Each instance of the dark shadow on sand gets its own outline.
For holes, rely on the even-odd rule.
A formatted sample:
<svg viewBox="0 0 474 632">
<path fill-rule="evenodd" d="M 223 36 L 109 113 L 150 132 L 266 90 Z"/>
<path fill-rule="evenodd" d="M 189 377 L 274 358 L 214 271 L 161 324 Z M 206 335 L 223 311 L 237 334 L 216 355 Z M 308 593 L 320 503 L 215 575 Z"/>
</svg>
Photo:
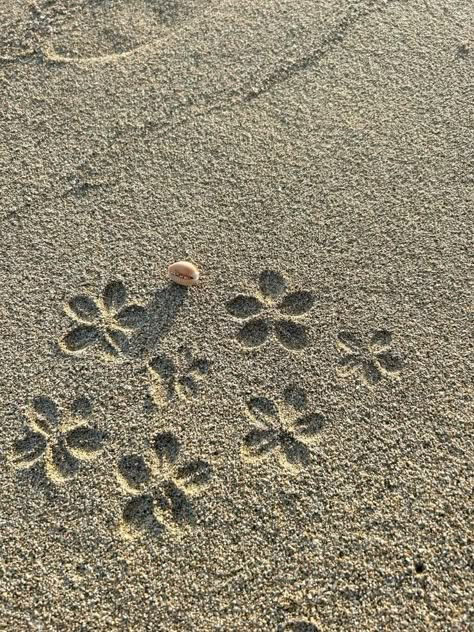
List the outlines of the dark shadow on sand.
<svg viewBox="0 0 474 632">
<path fill-rule="evenodd" d="M 134 333 L 130 340 L 130 356 L 136 358 L 149 355 L 155 352 L 159 347 L 160 342 L 169 332 L 186 297 L 189 290 L 185 287 L 170 283 L 165 287 L 157 291 L 149 303 L 145 307 L 147 316 L 146 321 L 141 328 Z"/>
</svg>

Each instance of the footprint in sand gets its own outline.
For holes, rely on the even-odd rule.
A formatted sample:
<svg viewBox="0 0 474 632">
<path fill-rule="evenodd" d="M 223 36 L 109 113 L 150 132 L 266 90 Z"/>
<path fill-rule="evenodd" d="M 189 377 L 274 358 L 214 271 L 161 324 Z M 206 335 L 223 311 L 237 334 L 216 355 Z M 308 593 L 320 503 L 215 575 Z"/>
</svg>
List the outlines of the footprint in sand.
<svg viewBox="0 0 474 632">
<path fill-rule="evenodd" d="M 30 57 L 41 56 L 46 60 L 60 62 L 97 62 L 111 60 L 129 54 L 145 45 L 159 41 L 179 26 L 193 17 L 206 7 L 204 0 L 72 0 L 66 4 L 48 0 L 37 0 L 29 4 L 29 11 L 23 11 L 23 15 L 12 15 L 10 29 L 18 41 L 16 48 L 16 56 L 4 51 L 0 41 L 0 57 L 7 61 Z"/>
<path fill-rule="evenodd" d="M 45 474 L 52 483 L 62 483 L 73 477 L 79 469 L 81 463 L 95 458 L 102 451 L 105 435 L 93 427 L 89 421 L 92 411 L 91 402 L 86 398 L 81 398 L 74 401 L 67 410 L 62 410 L 54 400 L 45 396 L 38 396 L 33 399 L 26 409 L 26 414 L 28 421 L 28 430 L 25 436 L 14 443 L 11 453 L 11 463 L 18 469 L 25 469 L 33 467 L 37 463 L 42 463 Z"/>
<path fill-rule="evenodd" d="M 380 382 L 383 377 L 397 377 L 403 366 L 402 358 L 391 349 L 392 341 L 392 333 L 385 330 L 373 330 L 366 340 L 361 334 L 347 331 L 339 331 L 336 343 L 343 354 L 339 361 L 338 371 L 341 376 L 346 376 L 357 374 L 369 385 L 374 385 Z"/>
<path fill-rule="evenodd" d="M 307 314 L 314 304 L 314 295 L 309 291 L 296 291 L 287 293 L 287 285 L 285 280 L 279 272 L 265 269 L 259 276 L 258 291 L 255 295 L 246 295 L 240 294 L 236 296 L 225 305 L 229 314 L 241 321 L 242 325 L 237 334 L 237 339 L 242 346 L 246 348 L 258 347 L 274 336 L 281 345 L 291 351 L 303 350 L 309 343 L 307 329 L 304 324 L 296 322 L 298 318 Z"/>
<path fill-rule="evenodd" d="M 175 435 L 170 432 L 163 432 L 154 437 L 151 448 L 145 456 L 134 454 L 125 455 L 120 459 L 117 469 L 117 477 L 123 492 L 128 496 L 118 528 L 126 539 L 132 539 L 146 534 L 158 536 L 165 530 L 176 533 L 185 528 L 195 526 L 196 518 L 194 506 L 191 497 L 199 494 L 208 486 L 212 473 L 211 465 L 201 459 L 191 460 L 183 460 L 181 456 L 181 444 Z"/>
<path fill-rule="evenodd" d="M 284 390 L 282 402 L 277 402 L 266 397 L 253 397 L 247 403 L 247 411 L 252 423 L 250 430 L 243 439 L 242 456 L 246 461 L 257 462 L 265 459 L 276 458 L 279 465 L 293 471 L 298 472 L 301 468 L 309 465 L 311 458 L 310 446 L 317 441 L 327 422 L 325 416 L 319 412 L 307 412 L 307 399 L 305 391 L 296 385 L 290 385 Z"/>
<path fill-rule="evenodd" d="M 191 348 L 182 345 L 178 350 L 175 359 L 163 353 L 157 355 L 148 362 L 150 381 L 151 395 L 155 404 L 162 406 L 171 401 L 184 398 L 195 397 L 199 392 L 199 382 L 207 376 L 210 370 L 211 363 L 207 358 L 195 356 Z"/>
<path fill-rule="evenodd" d="M 127 290 L 121 281 L 115 280 L 108 283 L 100 297 L 96 298 L 87 294 L 80 294 L 72 297 L 65 306 L 65 311 L 75 324 L 59 341 L 59 347 L 66 354 L 83 354 L 92 348 L 97 349 L 104 360 L 116 360 L 122 358 L 128 353 L 131 334 L 139 329 L 144 323 L 146 319 L 146 312 L 142 306 L 128 302 Z"/>
</svg>

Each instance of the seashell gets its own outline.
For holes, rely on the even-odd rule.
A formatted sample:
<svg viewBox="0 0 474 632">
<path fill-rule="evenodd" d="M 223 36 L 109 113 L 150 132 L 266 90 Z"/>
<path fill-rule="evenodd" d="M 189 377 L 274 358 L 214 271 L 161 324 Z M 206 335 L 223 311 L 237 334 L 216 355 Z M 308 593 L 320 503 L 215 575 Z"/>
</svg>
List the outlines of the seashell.
<svg viewBox="0 0 474 632">
<path fill-rule="evenodd" d="M 195 285 L 199 278 L 199 269 L 193 264 L 186 261 L 180 261 L 173 264 L 168 267 L 168 275 L 171 280 L 178 284 L 186 286 Z"/>
</svg>

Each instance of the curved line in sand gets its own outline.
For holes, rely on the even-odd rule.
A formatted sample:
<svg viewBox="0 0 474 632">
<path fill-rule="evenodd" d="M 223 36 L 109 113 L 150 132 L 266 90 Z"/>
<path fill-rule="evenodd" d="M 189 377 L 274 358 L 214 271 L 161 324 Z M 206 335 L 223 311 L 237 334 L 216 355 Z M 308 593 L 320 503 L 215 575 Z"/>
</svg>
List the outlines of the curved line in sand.
<svg viewBox="0 0 474 632">
<path fill-rule="evenodd" d="M 164 36 L 146 42 L 121 53 L 114 53 L 97 56 L 79 57 L 67 56 L 61 55 L 56 53 L 53 46 L 47 43 L 40 48 L 39 51 L 32 51 L 26 54 L 10 57 L 0 56 L 0 63 L 14 63 L 23 60 L 31 60 L 35 58 L 41 58 L 48 62 L 63 64 L 87 65 L 112 63 L 130 57 L 143 50 L 150 49 L 166 41 L 191 23 L 205 16 L 210 11 L 205 11 L 201 14 L 193 16 L 189 21 L 179 22 L 175 28 L 166 27 Z"/>
<path fill-rule="evenodd" d="M 81 57 L 70 57 L 57 54 L 51 46 L 44 47 L 42 52 L 45 60 L 49 62 L 64 64 L 89 65 L 96 64 L 103 64 L 115 62 L 132 56 L 143 49 L 152 48 L 153 44 L 152 42 L 147 42 L 129 50 L 119 53 L 107 54 L 99 56 Z"/>
<path fill-rule="evenodd" d="M 121 53 L 115 53 L 98 56 L 82 57 L 72 57 L 57 54 L 52 46 L 46 45 L 41 48 L 37 51 L 19 55 L 15 57 L 0 56 L 0 63 L 19 63 L 23 60 L 32 60 L 35 58 L 40 58 L 47 62 L 61 64 L 82 65 L 105 64 L 110 63 L 131 57 L 136 53 L 148 49 L 152 49 L 155 44 L 158 45 L 158 42 L 147 42 L 136 47 Z"/>
<path fill-rule="evenodd" d="M 62 64 L 89 65 L 113 63 L 131 57 L 137 53 L 144 50 L 151 49 L 176 34 L 180 30 L 179 26 L 157 41 L 149 41 L 121 53 L 114 53 L 97 56 L 83 57 L 70 57 L 57 54 L 52 46 L 47 45 L 42 48 L 37 55 L 42 58 L 47 62 Z M 35 53 L 24 54 L 17 57 L 0 57 L 0 63 L 14 63 L 24 59 L 34 59 Z M 378 10 L 383 9 L 384 5 L 378 6 L 376 3 L 375 7 L 367 7 L 365 13 L 363 12 L 353 21 L 356 22 L 361 18 L 371 14 Z M 387 6 L 395 3 L 399 0 L 388 0 Z M 192 22 L 204 16 L 206 12 L 200 16 L 195 16 Z M 256 98 L 261 95 L 257 93 L 252 98 Z M 311 56 L 307 60 L 311 66 Z M 295 64 L 297 72 L 299 64 Z M 348 25 L 353 27 L 353 23 Z"/>
</svg>

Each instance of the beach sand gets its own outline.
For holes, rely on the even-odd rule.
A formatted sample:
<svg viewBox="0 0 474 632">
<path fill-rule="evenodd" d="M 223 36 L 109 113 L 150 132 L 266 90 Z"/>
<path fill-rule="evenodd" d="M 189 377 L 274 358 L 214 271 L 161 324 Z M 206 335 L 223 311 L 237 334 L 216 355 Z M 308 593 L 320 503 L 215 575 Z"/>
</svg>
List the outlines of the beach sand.
<svg viewBox="0 0 474 632">
<path fill-rule="evenodd" d="M 469 630 L 473 624 L 473 548 L 472 262 L 474 13 L 471 0 L 221 0 L 38 0 L 26 3 L 4 0 L 0 6 L 1 360 L 0 627 L 6 630 L 84 631 Z M 184 258 L 201 269 L 199 286 L 184 289 L 167 281 L 167 265 Z"/>
</svg>

